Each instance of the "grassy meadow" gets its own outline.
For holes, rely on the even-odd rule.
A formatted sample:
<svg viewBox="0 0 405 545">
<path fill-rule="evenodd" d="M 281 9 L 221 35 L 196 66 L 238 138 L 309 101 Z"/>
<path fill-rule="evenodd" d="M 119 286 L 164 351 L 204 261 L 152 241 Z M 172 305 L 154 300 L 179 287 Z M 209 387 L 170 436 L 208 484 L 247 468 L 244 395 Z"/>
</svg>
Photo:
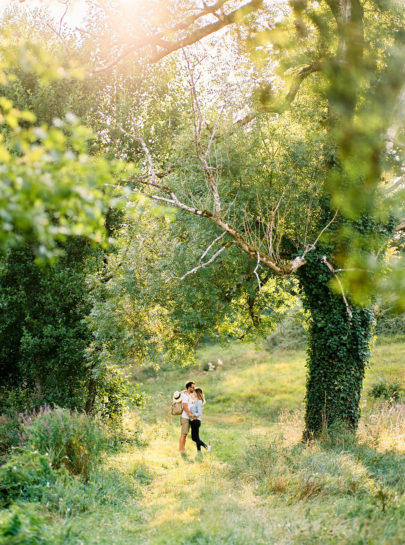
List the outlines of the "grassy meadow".
<svg viewBox="0 0 405 545">
<path fill-rule="evenodd" d="M 376 345 L 371 365 L 367 372 L 363 401 L 363 415 L 356 441 L 344 432 L 332 440 L 328 435 L 308 446 L 301 443 L 305 373 L 305 352 L 266 352 L 249 345 L 232 344 L 225 348 L 211 347 L 199 351 L 199 367 L 158 372 L 151 369 L 138 370 L 133 379 L 143 384 L 150 398 L 144 407 L 127 415 L 127 445 L 106 455 L 100 467 L 87 484 L 60 488 L 59 507 L 51 513 L 43 500 L 43 513 L 52 543 L 86 545 L 244 545 L 248 544 L 307 545 L 314 544 L 393 545 L 405 543 L 405 404 L 371 400 L 367 392 L 380 379 L 405 382 L 405 344 Z M 177 453 L 179 432 L 178 417 L 172 419 L 168 412 L 172 392 L 177 389 L 190 377 L 204 389 L 207 398 L 201 431 L 202 438 L 212 445 L 212 452 L 197 457 L 194 443 L 188 438 L 184 459 Z M 215 371 L 207 372 L 208 362 L 217 363 L 218 357 L 223 363 Z"/>
</svg>

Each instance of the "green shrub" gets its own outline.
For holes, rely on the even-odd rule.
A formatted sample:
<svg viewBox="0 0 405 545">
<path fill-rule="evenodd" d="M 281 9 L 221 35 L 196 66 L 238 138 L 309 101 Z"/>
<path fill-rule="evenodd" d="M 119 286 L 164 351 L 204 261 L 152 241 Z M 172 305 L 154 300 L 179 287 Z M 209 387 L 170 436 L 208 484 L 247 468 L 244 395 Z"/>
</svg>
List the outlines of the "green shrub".
<svg viewBox="0 0 405 545">
<path fill-rule="evenodd" d="M 40 516 L 33 506 L 26 504 L 22 506 L 17 504 L 12 506 L 8 509 L 0 512 L 0 545 L 55 545 L 55 540 L 50 538 L 48 529 L 42 516 Z"/>
<path fill-rule="evenodd" d="M 376 311 L 376 325 L 375 332 L 378 337 L 383 337 L 388 338 L 392 336 L 405 337 L 405 313 L 398 314 L 390 308 L 385 305 L 381 305 Z"/>
<path fill-rule="evenodd" d="M 32 391 L 25 388 L 11 387 L 0 386 L 0 413 L 10 416 L 11 415 L 17 414 L 24 410 L 32 410 L 35 406 L 35 402 L 38 402 L 33 397 Z"/>
<path fill-rule="evenodd" d="M 118 423 L 122 422 L 124 411 L 128 406 L 139 407 L 143 405 L 146 399 L 146 395 L 139 390 L 139 384 L 134 384 L 125 378 L 122 371 L 113 366 L 106 366 L 103 373 L 98 376 L 97 383 L 97 393 L 94 406 L 92 412 L 99 414 L 105 420 L 111 420 Z"/>
<path fill-rule="evenodd" d="M 26 451 L 16 451 L 11 455 L 6 464 L 0 466 L 0 506 L 6 506 L 18 500 L 37 501 L 41 499 L 43 488 L 48 487 L 55 482 L 57 475 L 52 468 L 49 456 L 42 454 L 37 451 L 24 450 Z"/>
<path fill-rule="evenodd" d="M 20 442 L 19 433 L 19 421 L 17 416 L 12 416 L 4 415 L 0 414 L 0 460 L 8 454 L 13 446 L 17 446 Z"/>
<path fill-rule="evenodd" d="M 53 468 L 59 468 L 64 465 L 72 474 L 79 475 L 87 479 L 91 470 L 97 463 L 106 444 L 106 439 L 104 429 L 99 421 L 85 414 L 60 408 L 51 409 L 46 407 L 39 412 L 21 416 L 23 432 L 21 438 L 24 444 L 32 446 L 43 454 L 48 454 Z"/>
<path fill-rule="evenodd" d="M 375 399 L 380 400 L 387 400 L 398 401 L 400 398 L 400 390 L 401 386 L 398 381 L 389 382 L 383 378 L 376 382 L 372 385 L 369 391 L 369 396 Z"/>
</svg>

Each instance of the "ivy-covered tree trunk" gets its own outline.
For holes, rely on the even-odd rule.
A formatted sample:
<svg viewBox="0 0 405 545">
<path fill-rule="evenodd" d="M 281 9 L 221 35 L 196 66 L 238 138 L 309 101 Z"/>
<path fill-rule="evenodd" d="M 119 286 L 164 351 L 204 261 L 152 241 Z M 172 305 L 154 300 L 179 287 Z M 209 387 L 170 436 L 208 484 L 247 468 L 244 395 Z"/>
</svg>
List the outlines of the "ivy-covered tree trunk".
<svg viewBox="0 0 405 545">
<path fill-rule="evenodd" d="M 322 254 L 313 251 L 307 258 L 308 264 L 301 268 L 298 275 L 303 292 L 304 307 L 311 313 L 307 353 L 307 389 L 304 439 L 309 440 L 318 435 L 324 429 L 340 423 L 353 430 L 357 427 L 360 414 L 359 404 L 365 368 L 369 355 L 369 346 L 373 316 L 372 310 L 353 306 L 350 302 L 351 318 L 342 296 L 331 291 L 329 283 L 333 274 L 321 260 Z"/>
</svg>

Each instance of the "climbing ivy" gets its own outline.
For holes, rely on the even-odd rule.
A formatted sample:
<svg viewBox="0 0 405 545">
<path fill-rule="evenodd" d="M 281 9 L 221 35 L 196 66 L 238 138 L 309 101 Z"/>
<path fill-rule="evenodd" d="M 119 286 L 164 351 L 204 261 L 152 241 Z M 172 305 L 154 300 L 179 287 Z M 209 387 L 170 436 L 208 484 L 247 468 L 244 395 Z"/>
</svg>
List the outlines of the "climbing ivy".
<svg viewBox="0 0 405 545">
<path fill-rule="evenodd" d="M 307 354 L 307 382 L 305 428 L 305 439 L 317 434 L 325 427 L 329 427 L 337 421 L 343 421 L 351 430 L 356 428 L 360 414 L 359 404 L 365 368 L 369 355 L 369 346 L 374 315 L 372 309 L 351 306 L 351 318 L 341 295 L 333 292 L 329 286 L 333 274 L 322 261 L 322 249 L 312 252 L 307 256 L 308 264 L 299 271 L 299 279 L 302 288 L 304 307 L 311 312 Z"/>
<path fill-rule="evenodd" d="M 304 438 L 308 440 L 320 433 L 323 428 L 328 428 L 340 422 L 352 430 L 356 429 L 360 415 L 360 399 L 365 370 L 370 354 L 370 344 L 374 320 L 373 301 L 371 297 L 364 299 L 362 305 L 344 290 L 344 277 L 336 265 L 339 259 L 339 250 L 345 242 L 340 236 L 343 227 L 348 226 L 348 233 L 358 233 L 362 235 L 361 244 L 356 246 L 356 254 L 365 258 L 367 254 L 387 245 L 395 227 L 395 220 L 390 217 L 384 222 L 379 222 L 373 217 L 364 215 L 353 221 L 341 216 L 337 218 L 336 224 L 325 243 L 312 251 L 306 256 L 307 264 L 298 271 L 298 275 L 305 309 L 310 313 L 307 354 L 307 383 L 305 425 Z M 325 214 L 328 209 L 328 198 L 323 201 Z M 339 238 L 335 240 L 338 232 Z"/>
</svg>

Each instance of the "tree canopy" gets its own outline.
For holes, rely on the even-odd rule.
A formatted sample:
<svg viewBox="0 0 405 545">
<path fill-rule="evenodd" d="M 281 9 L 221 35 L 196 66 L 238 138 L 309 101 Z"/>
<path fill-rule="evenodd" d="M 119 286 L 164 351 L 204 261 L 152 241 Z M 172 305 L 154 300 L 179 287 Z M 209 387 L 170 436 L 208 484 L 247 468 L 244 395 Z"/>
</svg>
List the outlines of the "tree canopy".
<svg viewBox="0 0 405 545">
<path fill-rule="evenodd" d="M 319 431 L 322 423 L 341 419 L 354 429 L 359 417 L 359 400 L 373 321 L 372 304 L 376 293 L 386 294 L 397 309 L 405 309 L 403 258 L 398 248 L 404 224 L 403 144 L 404 32 L 404 9 L 399 1 L 359 0 L 277 3 L 263 1 L 171 2 L 154 1 L 125 6 L 117 1 L 91 2 L 86 18 L 74 29 L 65 22 L 70 2 L 57 22 L 41 11 L 32 13 L 28 2 L 3 17 L 1 102 L 2 114 L 2 247 L 8 256 L 18 255 L 17 245 L 28 247 L 34 259 L 68 255 L 73 240 L 92 241 L 82 266 L 70 278 L 86 301 L 64 343 L 84 319 L 81 355 L 89 405 L 95 401 L 96 377 L 106 376 L 106 366 L 120 362 L 188 361 L 200 340 L 236 337 L 244 340 L 269 330 L 300 294 L 309 315 L 309 333 L 306 438 Z M 26 333 L 11 326 L 13 343 L 24 346 Z M 62 269 L 65 257 L 53 268 L 52 282 L 58 283 Z M 14 257 L 5 257 L 4 279 L 9 279 Z M 18 38 L 10 48 L 10 35 L 18 28 Z M 46 310 L 39 329 L 43 332 Z"/>
</svg>

